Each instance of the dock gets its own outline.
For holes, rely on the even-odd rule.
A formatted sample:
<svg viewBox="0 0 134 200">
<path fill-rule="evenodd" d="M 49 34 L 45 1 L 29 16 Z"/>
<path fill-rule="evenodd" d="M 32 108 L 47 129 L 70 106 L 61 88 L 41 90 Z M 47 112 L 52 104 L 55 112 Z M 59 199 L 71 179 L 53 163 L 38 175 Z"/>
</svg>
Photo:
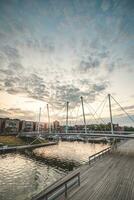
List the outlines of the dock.
<svg viewBox="0 0 134 200">
<path fill-rule="evenodd" d="M 45 200 L 43 199 L 52 200 L 90 200 L 134 200 L 134 141 L 130 140 L 117 147 L 117 150 L 109 151 L 104 154 L 94 158 L 93 161 L 88 163 L 77 169 L 79 172 L 79 184 L 77 184 L 77 178 L 76 180 L 76 184 L 72 185 L 68 183 L 63 179 L 67 179 L 68 175 L 62 179 L 58 181 L 44 191 L 44 194 L 42 193 L 38 196 L 32 199 L 37 200 Z M 59 196 L 55 195 L 45 196 L 43 195 L 47 192 L 51 193 L 59 187 L 60 190 L 61 182 L 63 185 L 63 181 L 65 185 L 62 189 Z"/>
<path fill-rule="evenodd" d="M 133 200 L 134 198 L 134 142 L 132 139 L 131 141 L 127 141 L 127 142 L 118 147 L 117 151 L 114 151 L 104 157 L 100 160 L 98 160 L 93 164 L 91 166 L 87 166 L 87 168 L 83 171 L 81 171 L 81 183 L 80 187 L 71 190 L 68 197 L 69 200 L 124 200 Z"/>
<path fill-rule="evenodd" d="M 29 149 L 32 149 L 42 147 L 48 146 L 55 145 L 58 143 L 56 142 L 46 142 L 48 143 L 44 143 L 29 145 L 25 145 L 19 146 L 7 147 L 9 146 L 5 147 L 1 147 L 0 149 L 0 153 L 8 153 L 18 151 Z"/>
</svg>

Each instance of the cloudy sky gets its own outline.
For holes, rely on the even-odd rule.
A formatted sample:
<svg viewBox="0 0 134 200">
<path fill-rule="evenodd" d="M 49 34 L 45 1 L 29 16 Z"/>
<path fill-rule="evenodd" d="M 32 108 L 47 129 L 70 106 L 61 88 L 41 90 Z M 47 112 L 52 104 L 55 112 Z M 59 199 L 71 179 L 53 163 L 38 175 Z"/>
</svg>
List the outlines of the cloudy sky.
<svg viewBox="0 0 134 200">
<path fill-rule="evenodd" d="M 66 101 L 70 101 L 70 113 L 73 112 L 72 117 L 81 115 L 80 100 L 80 96 L 83 96 L 85 105 L 85 111 L 90 122 L 91 120 L 91 107 L 94 111 L 103 100 L 108 93 L 111 93 L 121 104 L 132 117 L 134 117 L 134 92 L 133 88 L 134 84 L 134 0 L 40 0 L 0 0 L 0 117 L 8 117 L 32 120 L 37 120 L 39 108 L 42 107 L 42 121 L 46 120 L 47 116 L 46 111 L 46 103 L 50 105 L 51 116 L 55 119 L 61 116 L 62 111 L 65 116 L 65 105 Z M 113 113 L 118 122 L 129 123 L 124 114 L 113 101 Z M 108 105 L 106 102 L 105 109 L 100 108 L 100 114 L 103 109 L 102 117 L 108 118 Z"/>
</svg>

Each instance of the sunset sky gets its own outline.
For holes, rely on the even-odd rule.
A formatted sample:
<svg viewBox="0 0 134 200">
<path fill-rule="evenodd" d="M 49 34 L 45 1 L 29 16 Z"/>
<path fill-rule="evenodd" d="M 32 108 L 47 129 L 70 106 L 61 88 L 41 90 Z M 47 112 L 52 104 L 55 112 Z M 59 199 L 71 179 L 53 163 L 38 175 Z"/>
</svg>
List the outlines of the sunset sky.
<svg viewBox="0 0 134 200">
<path fill-rule="evenodd" d="M 7 117 L 24 119 L 29 120 L 37 120 L 39 108 L 42 107 L 42 121 L 47 120 L 46 104 L 50 104 L 50 113 L 54 120 L 59 118 L 61 111 L 65 116 L 65 105 L 66 101 L 70 101 L 70 116 L 81 115 L 80 96 L 83 96 L 85 105 L 85 111 L 87 115 L 91 111 L 90 106 L 95 110 L 109 92 L 121 103 L 121 104 L 130 115 L 134 118 L 134 0 L 0 0 L 0 117 Z M 127 119 L 122 111 L 112 102 L 113 106 L 114 122 L 118 122 L 124 124 L 134 125 Z M 102 115 L 108 121 L 109 116 L 107 103 Z M 92 122 L 90 114 L 88 117 L 89 123 Z"/>
</svg>

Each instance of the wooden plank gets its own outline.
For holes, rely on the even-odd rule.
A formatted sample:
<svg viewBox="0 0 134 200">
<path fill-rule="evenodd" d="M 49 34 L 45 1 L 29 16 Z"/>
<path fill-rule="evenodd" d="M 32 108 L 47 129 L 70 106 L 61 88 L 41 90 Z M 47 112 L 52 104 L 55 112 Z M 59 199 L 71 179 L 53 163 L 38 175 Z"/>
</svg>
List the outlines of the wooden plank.
<svg viewBox="0 0 134 200">
<path fill-rule="evenodd" d="M 123 200 L 133 200 L 134 198 L 134 146 L 134 142 L 130 141 L 127 142 L 127 143 L 119 147 L 118 151 L 110 154 L 103 158 L 104 159 L 99 160 L 93 165 L 87 169 L 86 168 L 86 172 L 81 172 L 81 186 L 77 188 L 74 188 L 69 194 L 69 200 Z M 125 154 L 125 149 L 127 152 L 127 154 Z"/>
</svg>

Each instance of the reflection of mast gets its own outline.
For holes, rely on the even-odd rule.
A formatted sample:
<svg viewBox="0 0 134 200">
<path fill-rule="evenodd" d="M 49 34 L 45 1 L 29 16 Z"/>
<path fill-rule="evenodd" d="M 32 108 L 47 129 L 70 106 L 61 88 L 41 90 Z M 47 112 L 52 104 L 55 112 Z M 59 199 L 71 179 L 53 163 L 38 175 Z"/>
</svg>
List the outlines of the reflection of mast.
<svg viewBox="0 0 134 200">
<path fill-rule="evenodd" d="M 50 120 L 49 109 L 49 105 L 47 103 L 47 107 L 48 119 L 48 123 L 49 133 L 51 133 L 51 127 Z"/>
<path fill-rule="evenodd" d="M 83 117 L 85 129 L 85 135 L 87 132 L 86 119 L 85 117 L 84 106 L 83 101 L 83 97 L 81 96 L 82 109 L 83 113 Z"/>
<path fill-rule="evenodd" d="M 110 114 L 111 128 L 111 133 L 113 134 L 114 133 L 113 130 L 113 122 L 112 115 L 111 102 L 111 96 L 112 95 L 108 94 L 109 104 L 109 110 Z"/>
<path fill-rule="evenodd" d="M 41 112 L 41 107 L 40 107 L 39 112 L 39 116 L 38 125 L 38 129 L 37 130 L 39 136 L 40 128 L 40 124 Z"/>
<path fill-rule="evenodd" d="M 66 121 L 66 135 L 68 132 L 68 110 L 69 102 L 67 102 L 67 108 Z"/>
</svg>

